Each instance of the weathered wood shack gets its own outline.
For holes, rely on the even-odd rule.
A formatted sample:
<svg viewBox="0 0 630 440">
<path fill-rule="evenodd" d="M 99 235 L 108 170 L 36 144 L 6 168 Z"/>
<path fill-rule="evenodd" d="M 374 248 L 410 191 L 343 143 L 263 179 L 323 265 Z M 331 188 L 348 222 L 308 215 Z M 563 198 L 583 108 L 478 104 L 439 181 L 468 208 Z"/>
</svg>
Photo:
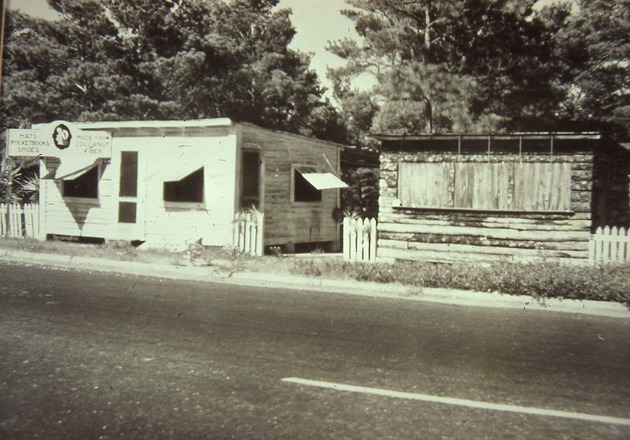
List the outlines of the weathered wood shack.
<svg viewBox="0 0 630 440">
<path fill-rule="evenodd" d="M 333 216 L 340 203 L 339 188 L 346 186 L 338 178 L 341 145 L 292 134 L 269 130 L 224 118 L 189 121 L 138 121 L 40 124 L 29 130 L 9 130 L 9 152 L 17 155 L 23 154 L 41 157 L 41 186 L 40 195 L 42 229 L 47 236 L 58 235 L 142 242 L 158 246 L 181 246 L 194 240 L 212 246 L 232 246 L 234 214 L 254 207 L 264 214 L 264 246 L 283 246 L 289 251 L 302 244 L 320 244 L 336 248 L 339 241 L 339 227 Z M 73 140 L 69 145 L 57 144 L 54 132 Z M 98 148 L 93 148 L 90 138 L 101 139 Z"/>
<path fill-rule="evenodd" d="M 516 133 L 501 135 L 458 134 L 412 135 L 379 135 L 374 137 L 381 140 L 378 250 L 381 257 L 388 258 L 445 261 L 533 260 L 540 259 L 570 262 L 587 261 L 590 236 L 597 226 L 628 226 L 628 155 L 626 150 L 594 133 Z"/>
</svg>

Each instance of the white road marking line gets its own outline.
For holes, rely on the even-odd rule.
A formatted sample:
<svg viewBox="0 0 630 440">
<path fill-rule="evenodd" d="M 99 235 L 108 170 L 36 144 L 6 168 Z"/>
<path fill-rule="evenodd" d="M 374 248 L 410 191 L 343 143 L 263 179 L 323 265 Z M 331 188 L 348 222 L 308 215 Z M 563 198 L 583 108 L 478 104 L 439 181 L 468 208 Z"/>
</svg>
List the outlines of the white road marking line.
<svg viewBox="0 0 630 440">
<path fill-rule="evenodd" d="M 463 399 L 394 391 L 383 389 L 358 386 L 336 383 L 289 377 L 291 378 L 283 378 L 282 381 L 302 385 L 356 393 L 376 395 L 386 397 L 405 399 L 442 404 L 461 406 L 479 409 L 508 412 L 551 417 L 556 417 L 618 425 L 630 426 L 630 419 L 565 411 L 553 410 L 540 408 L 501 404 Z"/>
</svg>

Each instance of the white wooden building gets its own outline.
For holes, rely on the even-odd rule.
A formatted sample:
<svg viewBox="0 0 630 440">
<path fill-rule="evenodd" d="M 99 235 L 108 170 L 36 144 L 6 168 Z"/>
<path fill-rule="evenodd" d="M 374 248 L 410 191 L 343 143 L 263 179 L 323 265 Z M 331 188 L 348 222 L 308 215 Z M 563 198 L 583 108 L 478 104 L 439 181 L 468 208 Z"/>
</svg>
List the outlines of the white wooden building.
<svg viewBox="0 0 630 440">
<path fill-rule="evenodd" d="M 29 130 L 9 130 L 8 149 L 10 155 L 39 156 L 41 180 L 40 195 L 42 235 L 48 237 L 56 235 L 142 242 L 157 246 L 181 246 L 197 240 L 207 246 L 231 246 L 233 222 L 236 213 L 253 206 L 265 215 L 264 246 L 282 246 L 289 251 L 302 244 L 319 243 L 338 248 L 339 232 L 333 213 L 340 203 L 339 189 L 346 185 L 338 179 L 341 145 L 296 135 L 264 129 L 253 125 L 221 118 L 189 121 L 140 121 L 73 123 L 58 122 L 36 125 Z M 71 140 L 69 146 L 63 143 L 63 135 Z"/>
</svg>

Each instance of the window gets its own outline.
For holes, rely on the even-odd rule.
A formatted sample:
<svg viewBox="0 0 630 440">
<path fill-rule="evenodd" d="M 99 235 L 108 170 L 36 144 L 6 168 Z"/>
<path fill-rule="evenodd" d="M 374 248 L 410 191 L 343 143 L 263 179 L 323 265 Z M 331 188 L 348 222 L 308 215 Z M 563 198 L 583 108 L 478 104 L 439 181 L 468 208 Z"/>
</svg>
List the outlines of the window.
<svg viewBox="0 0 630 440">
<path fill-rule="evenodd" d="M 294 187 L 294 202 L 321 202 L 322 198 L 322 191 L 318 190 L 310 183 L 307 180 L 303 175 L 307 173 L 314 173 L 318 172 L 314 168 L 308 167 L 302 167 L 293 169 Z"/>
<path fill-rule="evenodd" d="M 121 201 L 119 204 L 119 210 L 118 223 L 136 223 L 136 219 L 137 203 L 133 202 L 125 202 Z"/>
<path fill-rule="evenodd" d="M 311 166 L 299 166 L 294 168 L 293 175 L 293 200 L 296 202 L 318 202 L 322 200 L 322 190 L 342 188 L 347 188 L 346 184 L 333 174 L 328 172 L 322 172 Z"/>
<path fill-rule="evenodd" d="M 176 181 L 168 181 L 164 182 L 164 190 L 163 194 L 165 202 L 182 202 L 203 203 L 204 199 L 204 169 L 203 167 Z"/>
<path fill-rule="evenodd" d="M 119 196 L 126 197 L 137 197 L 138 177 L 138 152 L 130 151 L 123 151 L 121 154 L 120 187 L 119 192 Z"/>
<path fill-rule="evenodd" d="M 260 174 L 260 155 L 258 151 L 245 151 L 242 153 L 241 180 L 241 208 L 259 207 L 259 196 Z"/>
<path fill-rule="evenodd" d="M 62 181 L 62 193 L 63 197 L 72 197 L 92 199 L 98 199 L 98 188 L 100 175 L 98 166 L 94 165 L 92 168 L 72 179 L 67 178 Z"/>
<path fill-rule="evenodd" d="M 560 211 L 565 212 L 570 210 L 571 184 L 571 165 L 567 163 L 531 163 L 501 162 L 493 163 L 459 162 L 423 163 L 401 162 L 399 166 L 398 196 L 403 207 L 471 209 L 480 210 L 534 211 Z"/>
<path fill-rule="evenodd" d="M 138 151 L 121 151 L 121 158 L 119 188 L 119 195 L 120 199 L 119 203 L 118 220 L 119 223 L 136 223 L 137 219 L 137 206 L 138 184 Z"/>
</svg>

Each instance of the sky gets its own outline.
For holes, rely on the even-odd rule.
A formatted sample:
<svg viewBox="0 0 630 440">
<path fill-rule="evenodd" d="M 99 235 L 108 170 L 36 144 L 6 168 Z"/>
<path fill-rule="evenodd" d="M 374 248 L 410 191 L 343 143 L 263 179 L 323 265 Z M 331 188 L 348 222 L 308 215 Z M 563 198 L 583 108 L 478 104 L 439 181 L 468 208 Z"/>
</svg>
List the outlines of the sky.
<svg viewBox="0 0 630 440">
<path fill-rule="evenodd" d="M 299 51 L 311 54 L 312 58 L 310 67 L 317 72 L 324 87 L 330 88 L 330 84 L 326 77 L 327 67 L 338 67 L 343 65 L 343 60 L 328 52 L 325 48 L 328 42 L 349 37 L 356 37 L 351 21 L 339 13 L 340 10 L 348 7 L 344 0 L 280 0 L 278 7 L 292 9 L 291 21 L 297 33 L 290 47 Z M 7 0 L 8 9 L 19 9 L 23 12 L 39 17 L 50 17 L 52 11 L 48 8 L 46 0 Z"/>
</svg>

